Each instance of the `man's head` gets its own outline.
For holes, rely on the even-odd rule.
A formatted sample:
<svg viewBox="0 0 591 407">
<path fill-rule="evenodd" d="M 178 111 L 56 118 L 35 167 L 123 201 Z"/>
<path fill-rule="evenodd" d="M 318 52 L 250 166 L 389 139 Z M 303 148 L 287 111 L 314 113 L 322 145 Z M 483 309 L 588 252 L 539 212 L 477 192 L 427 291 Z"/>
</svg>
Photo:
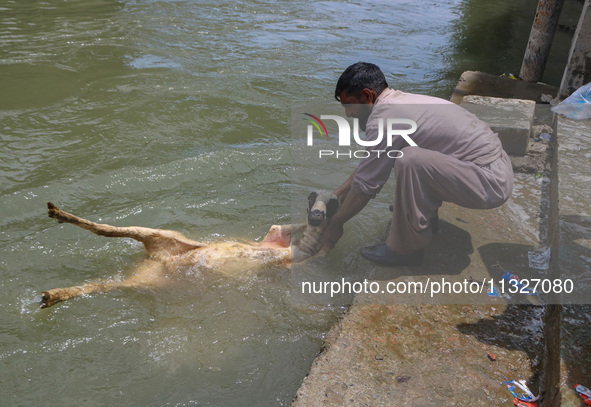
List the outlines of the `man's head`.
<svg viewBox="0 0 591 407">
<path fill-rule="evenodd" d="M 335 99 L 341 102 L 345 109 L 347 116 L 358 118 L 361 129 L 365 130 L 366 125 L 373 106 L 377 98 L 388 86 L 384 74 L 377 65 L 363 62 L 359 62 L 348 67 L 339 78 L 335 90 Z"/>
</svg>

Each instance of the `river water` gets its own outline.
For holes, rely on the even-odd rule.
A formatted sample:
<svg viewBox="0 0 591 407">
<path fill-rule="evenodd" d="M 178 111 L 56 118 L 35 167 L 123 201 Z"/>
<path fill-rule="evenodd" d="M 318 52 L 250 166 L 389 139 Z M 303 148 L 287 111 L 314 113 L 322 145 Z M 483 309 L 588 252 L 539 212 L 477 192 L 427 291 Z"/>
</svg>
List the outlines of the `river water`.
<svg viewBox="0 0 591 407">
<path fill-rule="evenodd" d="M 181 270 L 168 290 L 124 290 L 75 299 L 41 311 L 37 303 L 41 290 L 126 275 L 142 257 L 142 245 L 123 239 L 105 239 L 68 225 L 59 225 L 44 214 L 47 199 L 78 215 L 113 225 L 138 225 L 179 230 L 197 240 L 261 240 L 270 225 L 292 222 L 290 168 L 296 167 L 290 145 L 290 110 L 294 105 L 333 103 L 334 82 L 345 67 L 362 59 L 381 65 L 392 87 L 448 98 L 462 70 L 481 70 L 496 74 L 518 72 L 536 1 L 401 0 L 393 1 L 187 1 L 123 1 L 97 0 L 28 2 L 0 0 L 0 291 L 0 405 L 129 406 L 269 406 L 288 405 L 342 307 L 310 303 L 292 297 L 288 269 L 247 270 L 231 278 L 193 269 Z M 361 273 L 357 251 L 362 243 L 380 239 L 383 219 L 368 209 L 357 217 L 330 260 L 310 263 L 311 273 Z M 300 179 L 295 191 L 302 191 L 301 220 L 304 216 L 308 188 L 334 189 L 354 166 L 309 171 L 309 179 Z M 569 34 L 559 32 L 552 59 L 559 61 L 568 51 Z M 545 81 L 557 85 L 562 67 L 551 60 Z M 373 206 L 388 205 L 388 195 L 371 202 Z M 574 0 L 564 7 L 580 8 Z"/>
</svg>

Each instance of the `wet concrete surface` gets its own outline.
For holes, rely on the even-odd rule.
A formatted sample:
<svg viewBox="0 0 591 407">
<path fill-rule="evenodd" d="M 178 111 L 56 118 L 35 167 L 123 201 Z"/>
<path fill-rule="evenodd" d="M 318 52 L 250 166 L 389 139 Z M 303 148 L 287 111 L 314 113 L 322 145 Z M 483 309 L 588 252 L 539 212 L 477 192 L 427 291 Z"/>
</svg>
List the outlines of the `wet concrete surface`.
<svg viewBox="0 0 591 407">
<path fill-rule="evenodd" d="M 569 278 L 574 281 L 579 294 L 568 299 L 572 304 L 563 306 L 561 331 L 562 351 L 560 386 L 563 406 L 582 406 L 581 399 L 573 390 L 573 386 L 578 383 L 591 388 L 591 307 L 589 303 L 591 299 L 591 205 L 591 191 L 589 187 L 591 179 L 591 120 L 578 121 L 560 117 L 556 120 L 559 137 L 557 161 L 558 172 L 559 210 L 559 239 L 560 245 L 558 266 L 561 279 Z"/>
<path fill-rule="evenodd" d="M 317 359 L 308 378 L 298 393 L 294 406 L 446 406 L 450 405 L 473 406 L 510 405 L 512 397 L 501 381 L 515 378 L 526 378 L 533 389 L 539 381 L 538 369 L 541 351 L 540 308 L 518 306 L 500 307 L 426 305 L 422 306 L 356 304 L 333 335 L 339 335 Z"/>
</svg>

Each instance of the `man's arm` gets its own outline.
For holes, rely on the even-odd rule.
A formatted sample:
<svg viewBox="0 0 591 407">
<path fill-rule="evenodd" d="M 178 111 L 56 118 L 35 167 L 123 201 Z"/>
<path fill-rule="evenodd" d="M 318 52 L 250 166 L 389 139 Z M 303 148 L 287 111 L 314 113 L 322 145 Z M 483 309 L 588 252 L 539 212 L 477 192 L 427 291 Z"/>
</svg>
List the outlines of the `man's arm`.
<svg viewBox="0 0 591 407">
<path fill-rule="evenodd" d="M 357 172 L 357 168 L 350 177 L 339 187 L 334 191 L 334 194 L 339 198 L 339 202 L 342 204 L 344 202 L 345 198 L 349 192 L 350 191 L 353 180 Z"/>
<path fill-rule="evenodd" d="M 363 194 L 358 184 L 352 181 L 354 173 L 349 184 L 349 190 L 346 199 L 340 208 L 332 217 L 329 224 L 323 232 L 323 238 L 328 248 L 332 248 L 343 235 L 343 225 L 365 207 L 373 195 Z M 348 183 L 346 182 L 342 187 Z"/>
</svg>

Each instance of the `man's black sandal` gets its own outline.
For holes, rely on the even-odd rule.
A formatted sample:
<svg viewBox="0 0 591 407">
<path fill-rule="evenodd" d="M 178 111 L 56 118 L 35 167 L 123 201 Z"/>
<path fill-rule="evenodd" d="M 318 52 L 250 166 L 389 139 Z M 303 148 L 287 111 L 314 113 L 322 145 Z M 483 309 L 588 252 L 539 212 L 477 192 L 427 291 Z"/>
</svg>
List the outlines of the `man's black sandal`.
<svg viewBox="0 0 591 407">
<path fill-rule="evenodd" d="M 387 247 L 385 243 L 381 243 L 374 245 L 365 247 L 361 249 L 361 255 L 368 260 L 381 265 L 393 267 L 398 266 L 418 266 L 422 264 L 423 256 L 423 251 L 421 250 L 408 254 L 403 254 L 405 255 L 398 254 Z"/>
</svg>

